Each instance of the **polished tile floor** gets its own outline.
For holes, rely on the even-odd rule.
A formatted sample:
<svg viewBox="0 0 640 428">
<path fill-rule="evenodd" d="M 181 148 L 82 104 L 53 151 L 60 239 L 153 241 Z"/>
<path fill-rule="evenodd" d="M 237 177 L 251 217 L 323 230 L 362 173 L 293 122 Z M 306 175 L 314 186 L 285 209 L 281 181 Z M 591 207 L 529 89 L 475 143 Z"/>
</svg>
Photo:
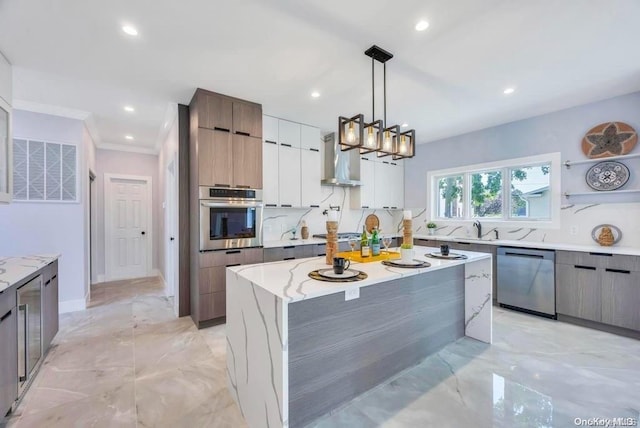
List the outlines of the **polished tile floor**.
<svg viewBox="0 0 640 428">
<path fill-rule="evenodd" d="M 419 365 L 315 422 L 313 427 L 574 427 L 574 418 L 610 417 L 640 418 L 640 341 L 570 325 L 494 308 L 494 345 L 490 346 L 464 338 L 448 346 Z M 93 287 L 91 307 L 87 311 L 62 315 L 59 333 L 34 384 L 9 422 L 9 427 L 245 427 L 244 421 L 226 388 L 224 325 L 197 331 L 189 318 L 175 319 L 171 300 L 164 297 L 159 280 L 151 279 L 101 284 Z"/>
</svg>

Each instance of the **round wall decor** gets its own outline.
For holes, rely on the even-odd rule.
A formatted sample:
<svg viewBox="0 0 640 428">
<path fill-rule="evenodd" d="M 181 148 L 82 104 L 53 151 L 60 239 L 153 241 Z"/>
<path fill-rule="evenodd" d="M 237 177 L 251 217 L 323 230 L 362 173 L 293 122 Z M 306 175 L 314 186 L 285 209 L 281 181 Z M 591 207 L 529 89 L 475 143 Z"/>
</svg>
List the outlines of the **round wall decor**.
<svg viewBox="0 0 640 428">
<path fill-rule="evenodd" d="M 604 158 L 608 157 L 628 154 L 634 147 L 638 140 L 638 136 L 635 130 L 628 124 L 621 122 L 602 123 L 587 132 L 582 141 L 582 149 L 586 156 L 590 158 Z"/>
<path fill-rule="evenodd" d="M 630 171 L 625 165 L 619 162 L 611 161 L 604 161 L 598 163 L 590 168 L 587 172 L 586 177 L 586 182 L 592 189 L 600 191 L 612 191 L 620 188 L 626 184 L 630 176 Z"/>
</svg>

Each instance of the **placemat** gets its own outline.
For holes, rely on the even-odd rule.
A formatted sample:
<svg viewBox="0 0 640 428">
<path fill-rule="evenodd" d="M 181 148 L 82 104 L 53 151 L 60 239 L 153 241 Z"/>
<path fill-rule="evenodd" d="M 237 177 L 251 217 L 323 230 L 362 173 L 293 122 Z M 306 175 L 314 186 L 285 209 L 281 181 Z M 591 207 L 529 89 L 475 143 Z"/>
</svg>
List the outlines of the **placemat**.
<svg viewBox="0 0 640 428">
<path fill-rule="evenodd" d="M 355 282 L 363 280 L 369 277 L 365 272 L 357 271 L 360 273 L 356 276 L 351 278 L 338 278 L 334 279 L 325 277 L 318 273 L 319 269 L 313 271 L 308 274 L 309 277 L 315 280 L 327 282 Z"/>
<path fill-rule="evenodd" d="M 434 253 L 428 253 L 424 256 L 438 259 L 451 260 L 461 260 L 469 258 L 465 255 L 455 253 L 451 253 L 447 256 L 438 255 Z"/>
<path fill-rule="evenodd" d="M 387 266 L 399 268 L 410 268 L 408 269 L 415 268 L 422 268 L 429 267 L 432 265 L 431 264 L 425 261 L 421 262 L 421 264 L 411 265 L 394 263 L 393 261 L 389 261 L 385 260 L 386 261 L 382 261 L 382 264 Z"/>
</svg>

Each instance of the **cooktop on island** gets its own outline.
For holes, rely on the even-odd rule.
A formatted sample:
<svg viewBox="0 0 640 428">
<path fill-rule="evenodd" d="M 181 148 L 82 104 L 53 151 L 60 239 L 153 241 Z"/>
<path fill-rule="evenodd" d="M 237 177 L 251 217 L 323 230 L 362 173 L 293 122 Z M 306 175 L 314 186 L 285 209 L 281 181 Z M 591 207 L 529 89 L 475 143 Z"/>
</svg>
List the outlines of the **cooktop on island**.
<svg viewBox="0 0 640 428">
<path fill-rule="evenodd" d="M 360 234 L 355 232 L 346 232 L 337 233 L 337 238 L 340 239 L 348 238 L 352 236 L 360 236 Z M 314 234 L 313 237 L 316 238 L 326 239 L 327 238 L 327 234 Z"/>
</svg>

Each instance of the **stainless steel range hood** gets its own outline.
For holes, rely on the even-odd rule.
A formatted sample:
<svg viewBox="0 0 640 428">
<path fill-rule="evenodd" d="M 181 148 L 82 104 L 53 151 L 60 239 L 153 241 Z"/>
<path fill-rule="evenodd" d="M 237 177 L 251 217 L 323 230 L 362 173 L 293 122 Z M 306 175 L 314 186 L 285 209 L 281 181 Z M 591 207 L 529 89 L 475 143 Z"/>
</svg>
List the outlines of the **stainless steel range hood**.
<svg viewBox="0 0 640 428">
<path fill-rule="evenodd" d="M 352 175 L 351 170 L 352 158 L 357 158 L 358 150 L 342 151 L 339 146 L 335 133 L 331 133 L 324 136 L 325 151 L 324 168 L 324 179 L 320 180 L 322 185 L 326 185 L 352 187 L 361 186 L 361 181 L 353 178 L 356 174 Z"/>
</svg>

